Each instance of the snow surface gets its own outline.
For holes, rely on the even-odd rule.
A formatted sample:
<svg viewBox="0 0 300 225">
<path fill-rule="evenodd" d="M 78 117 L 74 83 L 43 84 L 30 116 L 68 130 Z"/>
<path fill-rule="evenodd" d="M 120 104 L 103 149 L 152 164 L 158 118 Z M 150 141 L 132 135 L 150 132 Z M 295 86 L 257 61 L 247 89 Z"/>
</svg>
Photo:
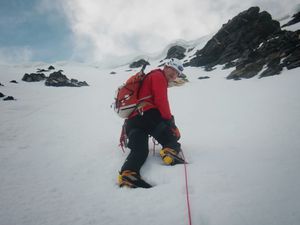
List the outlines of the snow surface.
<svg viewBox="0 0 300 225">
<path fill-rule="evenodd" d="M 37 65 L 16 66 L 8 65 L 0 65 L 0 81 L 6 87 L 0 87 L 0 91 L 6 95 L 12 95 L 18 100 L 5 102 L 0 99 L 0 225 L 111 225 L 136 224 L 145 225 L 188 224 L 183 164 L 170 167 L 162 165 L 157 148 L 155 154 L 151 151 L 142 171 L 143 178 L 156 186 L 151 189 L 135 189 L 119 188 L 116 184 L 118 172 L 129 151 L 124 154 L 118 147 L 118 142 L 122 120 L 115 115 L 110 107 L 116 88 L 134 72 L 125 72 L 125 67 L 112 69 L 118 73 L 114 75 L 108 74 L 113 70 L 106 70 L 82 64 L 62 63 L 54 66 L 58 69 L 63 69 L 68 77 L 88 81 L 90 87 L 74 88 L 65 87 L 59 88 L 44 86 L 43 82 L 33 83 L 22 82 L 21 79 L 25 72 L 35 72 Z M 182 134 L 181 142 L 185 156 L 190 163 L 187 165 L 193 225 L 298 225 L 300 220 L 300 197 L 299 193 L 300 179 L 300 126 L 299 119 L 300 111 L 299 68 L 289 71 L 284 70 L 281 75 L 267 78 L 236 81 L 225 80 L 230 71 L 218 69 L 208 73 L 198 68 L 187 68 L 186 73 L 190 81 L 185 86 L 169 88 L 169 96 L 172 110 Z M 212 76 L 206 80 L 197 80 L 202 75 Z M 14 79 L 18 80 L 19 84 L 8 83 Z"/>
</svg>

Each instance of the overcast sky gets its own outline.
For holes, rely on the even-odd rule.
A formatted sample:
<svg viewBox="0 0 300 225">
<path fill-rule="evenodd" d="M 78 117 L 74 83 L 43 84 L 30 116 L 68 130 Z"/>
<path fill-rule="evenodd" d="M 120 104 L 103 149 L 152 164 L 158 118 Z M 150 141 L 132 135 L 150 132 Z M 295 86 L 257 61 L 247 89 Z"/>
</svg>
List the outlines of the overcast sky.
<svg viewBox="0 0 300 225">
<path fill-rule="evenodd" d="M 240 12 L 252 6 L 259 6 L 263 10 L 270 12 L 274 19 L 279 19 L 285 15 L 295 13 L 295 9 L 299 8 L 299 0 L 269 0 L 265 1 L 259 0 L 183 0 L 72 0 L 1 0 L 0 5 L 0 61 L 12 62 L 41 61 L 52 62 L 66 60 L 96 62 L 104 62 L 116 60 L 120 57 L 131 55 L 158 53 L 175 40 L 182 39 L 188 41 L 196 39 L 208 34 L 214 33 L 225 23 Z"/>
</svg>

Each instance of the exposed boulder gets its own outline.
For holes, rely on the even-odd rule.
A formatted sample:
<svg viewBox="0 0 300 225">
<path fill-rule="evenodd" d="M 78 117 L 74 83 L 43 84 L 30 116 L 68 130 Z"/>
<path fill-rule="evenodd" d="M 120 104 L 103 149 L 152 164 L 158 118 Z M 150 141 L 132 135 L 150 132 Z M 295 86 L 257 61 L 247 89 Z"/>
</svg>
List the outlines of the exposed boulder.
<svg viewBox="0 0 300 225">
<path fill-rule="evenodd" d="M 46 80 L 45 85 L 48 86 L 60 87 L 64 86 L 71 87 L 75 87 L 88 86 L 87 82 L 83 81 L 79 81 L 75 79 L 73 79 L 69 80 L 66 75 L 62 74 L 61 70 L 50 74 L 48 78 Z"/>
<path fill-rule="evenodd" d="M 184 58 L 185 56 L 186 49 L 183 47 L 178 45 L 174 45 L 176 46 L 172 46 L 168 51 L 167 54 L 166 59 L 175 58 L 179 59 L 180 60 Z"/>
<path fill-rule="evenodd" d="M 29 73 L 31 74 L 25 73 L 22 79 L 22 81 L 29 82 L 38 82 L 46 79 L 46 75 L 42 73 Z"/>
<path fill-rule="evenodd" d="M 3 99 L 3 101 L 7 101 L 16 100 L 13 96 L 7 96 L 7 97 Z"/>
<path fill-rule="evenodd" d="M 50 65 L 48 68 L 48 70 L 54 70 L 56 68 L 54 66 Z"/>
<path fill-rule="evenodd" d="M 14 83 L 17 84 L 19 83 L 15 80 L 11 80 L 10 83 Z"/>
<path fill-rule="evenodd" d="M 71 84 L 74 84 L 76 86 L 77 84 L 78 87 L 85 86 L 89 86 L 87 82 L 85 81 L 79 81 L 76 79 L 71 79 Z"/>
<path fill-rule="evenodd" d="M 0 98 L 4 97 L 5 95 L 4 94 L 0 92 Z"/>
<path fill-rule="evenodd" d="M 149 65 L 151 64 L 147 61 L 143 59 L 140 59 L 140 60 L 133 62 L 128 66 L 131 68 L 137 68 L 141 67 L 145 65 Z"/>
<path fill-rule="evenodd" d="M 204 79 L 209 79 L 211 77 L 207 76 L 201 76 L 197 78 L 201 80 Z"/>
<path fill-rule="evenodd" d="M 1 82 L 0 85 L 0 86 L 4 86 Z"/>
</svg>

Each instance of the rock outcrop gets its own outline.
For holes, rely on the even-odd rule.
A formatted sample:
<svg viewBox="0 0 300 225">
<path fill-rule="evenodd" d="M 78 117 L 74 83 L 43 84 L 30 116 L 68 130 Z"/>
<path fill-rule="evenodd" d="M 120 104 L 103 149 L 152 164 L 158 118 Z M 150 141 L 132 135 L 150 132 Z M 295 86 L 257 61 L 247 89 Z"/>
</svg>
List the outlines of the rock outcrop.
<svg viewBox="0 0 300 225">
<path fill-rule="evenodd" d="M 22 79 L 22 81 L 29 82 L 38 82 L 46 79 L 46 75 L 43 73 L 29 73 L 31 74 L 25 73 Z"/>
<path fill-rule="evenodd" d="M 166 59 L 175 58 L 179 59 L 179 60 L 183 59 L 186 55 L 185 56 L 186 49 L 183 47 L 178 45 L 174 45 L 176 46 L 172 46 L 168 51 L 167 54 Z"/>
<path fill-rule="evenodd" d="M 214 35 L 212 39 L 208 41 L 204 48 L 196 52 L 195 57 L 190 60 L 189 65 L 192 66 L 204 66 L 209 65 L 212 67 L 218 64 L 224 64 L 240 58 L 244 53 L 250 49 L 254 49 L 270 35 L 280 31 L 280 25 L 278 21 L 273 20 L 270 14 L 264 11 L 259 13 L 259 7 L 252 7 L 241 13 L 222 26 L 222 28 Z"/>
<path fill-rule="evenodd" d="M 261 43 L 259 47 L 253 50 L 249 50 L 244 52 L 245 53 L 241 58 L 236 61 L 236 69 L 226 78 L 229 79 L 251 78 L 257 75 L 261 72 L 259 76 L 260 78 L 268 76 L 277 75 L 281 72 L 284 67 L 288 69 L 292 69 L 300 66 L 300 43 L 299 34 L 296 33 L 298 32 L 286 31 L 285 30 L 269 36 L 269 38 Z"/>
<path fill-rule="evenodd" d="M 292 69 L 300 66 L 300 31 L 293 31 L 281 30 L 279 22 L 272 19 L 271 15 L 267 11 L 260 12 L 259 7 L 252 7 L 247 10 L 242 12 L 229 21 L 212 37 L 202 49 L 197 51 L 190 61 L 186 62 L 185 66 L 203 67 L 207 71 L 213 70 L 215 65 L 224 65 L 222 69 L 237 67 L 228 75 L 227 79 L 233 79 L 238 80 L 244 78 L 251 78 L 259 74 L 259 78 L 280 74 L 283 68 Z M 295 13 L 294 18 L 290 24 L 299 20 L 299 15 Z"/>
<path fill-rule="evenodd" d="M 67 76 L 63 74 L 62 73 L 61 71 L 57 71 L 50 74 L 48 78 L 46 80 L 45 84 L 46 86 L 63 87 L 63 86 L 68 87 L 76 87 L 89 86 L 86 81 L 79 81 L 75 79 L 71 79 L 71 81 Z"/>
<path fill-rule="evenodd" d="M 3 101 L 8 101 L 17 100 L 12 96 L 8 96 L 4 98 Z"/>
<path fill-rule="evenodd" d="M 150 63 L 144 59 L 140 59 L 140 60 L 133 62 L 128 66 L 131 68 L 137 68 L 141 67 L 145 65 L 150 65 Z"/>
</svg>

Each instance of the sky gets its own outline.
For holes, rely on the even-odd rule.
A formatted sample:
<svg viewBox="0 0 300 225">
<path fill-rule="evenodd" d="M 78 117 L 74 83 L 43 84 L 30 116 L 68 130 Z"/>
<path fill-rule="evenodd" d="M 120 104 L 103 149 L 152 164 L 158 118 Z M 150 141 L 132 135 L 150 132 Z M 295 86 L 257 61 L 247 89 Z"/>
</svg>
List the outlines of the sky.
<svg viewBox="0 0 300 225">
<path fill-rule="evenodd" d="M 274 19 L 280 19 L 288 14 L 292 15 L 299 7 L 299 1 L 291 0 L 270 0 L 266 1 L 258 0 L 227 0 L 187 0 L 183 1 L 175 0 L 64 0 L 0 0 L 0 62 L 15 63 L 33 61 L 43 61 L 47 62 L 66 61 L 93 62 L 106 63 L 140 55 L 154 55 L 159 53 L 168 45 L 178 40 L 192 41 L 206 35 L 215 33 L 225 23 L 240 12 L 252 6 L 259 6 L 263 10 L 270 12 Z"/>
</svg>

